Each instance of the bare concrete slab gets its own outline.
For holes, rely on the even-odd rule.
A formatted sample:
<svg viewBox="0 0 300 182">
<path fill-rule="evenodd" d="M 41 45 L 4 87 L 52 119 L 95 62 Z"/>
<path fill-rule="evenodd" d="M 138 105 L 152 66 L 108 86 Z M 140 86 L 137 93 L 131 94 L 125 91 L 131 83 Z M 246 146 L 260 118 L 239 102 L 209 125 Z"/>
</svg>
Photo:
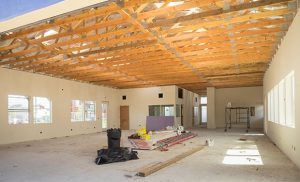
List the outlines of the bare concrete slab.
<svg viewBox="0 0 300 182">
<path fill-rule="evenodd" d="M 300 181 L 300 171 L 281 151 L 268 140 L 268 138 L 259 132 L 251 132 L 247 134 L 242 130 L 237 130 L 226 133 L 221 130 L 213 130 L 198 129 L 194 130 L 199 136 L 184 143 L 171 147 L 168 152 L 155 151 L 139 151 L 139 160 L 97 166 L 94 162 L 97 150 L 107 145 L 106 142 L 106 133 L 100 133 L 53 139 L 20 143 L 0 146 L 0 181 L 29 181 L 27 182 L 40 181 L 46 182 L 50 181 L 63 182 L 96 181 L 179 181 L 228 181 L 232 182 L 237 181 L 267 181 L 286 181 L 293 182 Z M 184 159 L 145 178 L 135 176 L 136 171 L 144 166 L 168 159 L 177 155 L 187 150 L 196 145 L 203 145 L 207 138 L 214 139 L 214 147 L 206 147 L 202 150 Z M 133 133 L 129 131 L 123 131 L 122 146 L 131 146 L 126 137 Z"/>
</svg>

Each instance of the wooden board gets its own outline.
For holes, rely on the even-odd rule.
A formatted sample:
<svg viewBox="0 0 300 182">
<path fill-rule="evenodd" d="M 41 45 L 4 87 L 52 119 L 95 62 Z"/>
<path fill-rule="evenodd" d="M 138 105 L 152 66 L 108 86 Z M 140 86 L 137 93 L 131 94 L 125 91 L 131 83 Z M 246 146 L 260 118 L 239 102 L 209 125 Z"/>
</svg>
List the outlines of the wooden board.
<svg viewBox="0 0 300 182">
<path fill-rule="evenodd" d="M 205 147 L 201 146 L 198 146 L 198 147 L 193 148 L 179 155 L 166 161 L 155 164 L 142 169 L 137 172 L 137 175 L 143 177 L 145 177 L 158 171 L 179 161 L 201 150 Z"/>
</svg>

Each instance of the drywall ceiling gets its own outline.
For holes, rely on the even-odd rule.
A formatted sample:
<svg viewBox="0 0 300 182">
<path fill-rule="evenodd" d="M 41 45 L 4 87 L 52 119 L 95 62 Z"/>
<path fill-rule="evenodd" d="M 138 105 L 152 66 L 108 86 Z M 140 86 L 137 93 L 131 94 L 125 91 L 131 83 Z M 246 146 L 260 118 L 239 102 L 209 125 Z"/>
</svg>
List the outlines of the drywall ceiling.
<svg viewBox="0 0 300 182">
<path fill-rule="evenodd" d="M 49 75 L 63 78 L 119 88 L 131 88 L 168 85 L 177 85 L 197 93 L 203 93 L 206 87 L 229 87 L 258 86 L 262 85 L 263 75 L 282 38 L 285 34 L 297 10 L 297 2 L 293 0 L 242 0 L 238 1 L 204 0 L 170 1 L 144 0 L 127 0 L 123 1 L 110 1 L 103 6 L 77 12 L 71 15 L 62 16 L 22 29 L 2 34 L 0 45 L 0 65 L 4 67 Z"/>
</svg>

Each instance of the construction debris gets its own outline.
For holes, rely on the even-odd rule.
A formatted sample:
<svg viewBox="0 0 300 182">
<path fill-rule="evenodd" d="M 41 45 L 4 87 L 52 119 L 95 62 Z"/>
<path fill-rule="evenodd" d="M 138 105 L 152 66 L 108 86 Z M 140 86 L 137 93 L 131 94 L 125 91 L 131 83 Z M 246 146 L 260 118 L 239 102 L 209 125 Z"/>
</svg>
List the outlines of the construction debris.
<svg viewBox="0 0 300 182">
<path fill-rule="evenodd" d="M 192 149 L 177 156 L 173 158 L 166 161 L 157 163 L 148 167 L 146 167 L 142 169 L 137 172 L 137 176 L 145 177 L 162 169 L 168 166 L 173 164 L 182 159 L 199 151 L 203 149 L 203 146 L 199 146 L 197 147 Z"/>
<path fill-rule="evenodd" d="M 152 150 L 158 148 L 162 151 L 167 151 L 168 149 L 167 148 L 173 145 L 180 143 L 184 141 L 195 137 L 196 135 L 189 132 L 185 131 L 183 126 L 169 126 L 165 128 L 167 129 L 166 130 L 156 131 L 150 131 L 147 133 L 145 128 L 142 128 L 138 130 L 132 135 L 128 137 L 129 140 L 133 146 L 134 149 L 143 150 Z"/>
<path fill-rule="evenodd" d="M 120 147 L 121 130 L 119 129 L 109 129 L 107 130 L 108 144 L 108 149 L 101 149 L 97 151 L 97 158 L 95 159 L 95 163 L 98 165 L 110 163 L 127 161 L 130 160 L 138 159 L 137 152 L 125 147 Z"/>
<path fill-rule="evenodd" d="M 183 134 L 172 137 L 164 139 L 159 141 L 155 144 L 161 151 L 165 151 L 169 149 L 166 149 L 171 146 L 175 145 L 190 139 L 195 137 L 198 135 L 191 133 L 181 133 Z"/>
</svg>

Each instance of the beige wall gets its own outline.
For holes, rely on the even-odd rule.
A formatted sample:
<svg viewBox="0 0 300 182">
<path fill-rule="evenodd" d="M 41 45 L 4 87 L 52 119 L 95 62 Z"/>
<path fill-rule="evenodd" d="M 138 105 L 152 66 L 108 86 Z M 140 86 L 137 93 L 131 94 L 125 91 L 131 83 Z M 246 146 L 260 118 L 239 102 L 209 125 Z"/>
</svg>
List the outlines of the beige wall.
<svg viewBox="0 0 300 182">
<path fill-rule="evenodd" d="M 290 159 L 296 163 L 299 168 L 300 168 L 300 116 L 300 80 L 300 39 L 300 13 L 298 12 L 293 22 L 288 31 L 271 63 L 270 67 L 266 73 L 264 79 L 264 96 L 266 99 L 268 91 L 269 91 L 277 84 L 289 73 L 294 70 L 295 76 L 295 123 L 295 128 L 291 128 L 267 121 L 265 121 L 266 130 L 265 130 L 267 134 L 270 138 Z M 292 149 L 292 146 L 295 146 L 296 151 Z"/>
<path fill-rule="evenodd" d="M 146 118 L 148 115 L 148 105 L 175 105 L 176 103 L 184 105 L 184 127 L 192 127 L 192 115 L 194 103 L 194 97 L 197 95 L 184 89 L 184 99 L 177 99 L 177 86 L 168 86 L 147 88 L 129 89 L 120 90 L 83 83 L 65 80 L 42 75 L 12 70 L 0 68 L 0 144 L 14 143 L 23 141 L 44 139 L 49 138 L 91 133 L 102 131 L 100 114 L 101 112 L 101 104 L 104 100 L 109 102 L 108 121 L 109 119 L 108 127 L 119 127 L 120 121 L 120 105 L 129 105 L 130 115 L 130 129 L 137 129 L 146 125 Z M 52 124 L 34 124 L 31 120 L 29 124 L 8 125 L 8 120 L 7 103 L 9 94 L 30 96 L 32 98 L 33 96 L 48 97 L 52 102 Z M 70 122 L 70 106 L 73 99 L 87 101 L 96 101 L 97 105 L 97 122 Z M 159 92 L 164 94 L 164 98 L 158 98 Z M 122 95 L 126 95 L 127 99 L 122 101 Z M 30 112 L 32 117 L 32 110 Z"/>
<path fill-rule="evenodd" d="M 216 127 L 216 96 L 216 89 L 213 87 L 208 87 L 207 90 L 207 128 L 211 129 L 215 129 Z"/>
<path fill-rule="evenodd" d="M 215 98 L 215 112 L 216 126 L 217 128 L 224 127 L 225 127 L 225 106 L 226 108 L 228 102 L 232 102 L 232 107 L 249 107 L 254 106 L 255 108 L 255 115 L 254 117 L 250 117 L 250 127 L 253 128 L 263 128 L 264 109 L 263 104 L 263 88 L 261 87 L 242 87 L 240 88 L 230 88 L 216 89 Z"/>
<path fill-rule="evenodd" d="M 109 88 L 71 81 L 35 74 L 0 68 L 0 144 L 11 143 L 30 140 L 35 140 L 47 138 L 74 135 L 102 131 L 100 118 L 101 102 L 105 100 L 109 102 L 109 127 L 119 127 L 119 104 L 117 98 L 117 90 Z M 53 119 L 51 124 L 27 124 L 9 125 L 8 121 L 7 104 L 8 100 L 7 95 L 10 94 L 32 96 L 48 97 L 52 102 L 52 113 Z M 70 107 L 72 99 L 89 100 L 96 101 L 97 105 L 97 122 L 83 122 L 71 123 L 70 118 Z"/>
<path fill-rule="evenodd" d="M 164 86 L 160 87 L 143 88 L 129 89 L 123 89 L 118 91 L 118 100 L 121 106 L 122 105 L 128 105 L 129 107 L 129 111 L 130 129 L 137 129 L 141 127 L 145 127 L 146 125 L 146 118 L 149 114 L 149 105 L 174 105 L 175 103 L 175 86 Z M 163 98 L 158 98 L 158 93 L 163 93 Z M 125 95 L 127 99 L 126 100 L 122 100 L 122 95 Z"/>
</svg>

